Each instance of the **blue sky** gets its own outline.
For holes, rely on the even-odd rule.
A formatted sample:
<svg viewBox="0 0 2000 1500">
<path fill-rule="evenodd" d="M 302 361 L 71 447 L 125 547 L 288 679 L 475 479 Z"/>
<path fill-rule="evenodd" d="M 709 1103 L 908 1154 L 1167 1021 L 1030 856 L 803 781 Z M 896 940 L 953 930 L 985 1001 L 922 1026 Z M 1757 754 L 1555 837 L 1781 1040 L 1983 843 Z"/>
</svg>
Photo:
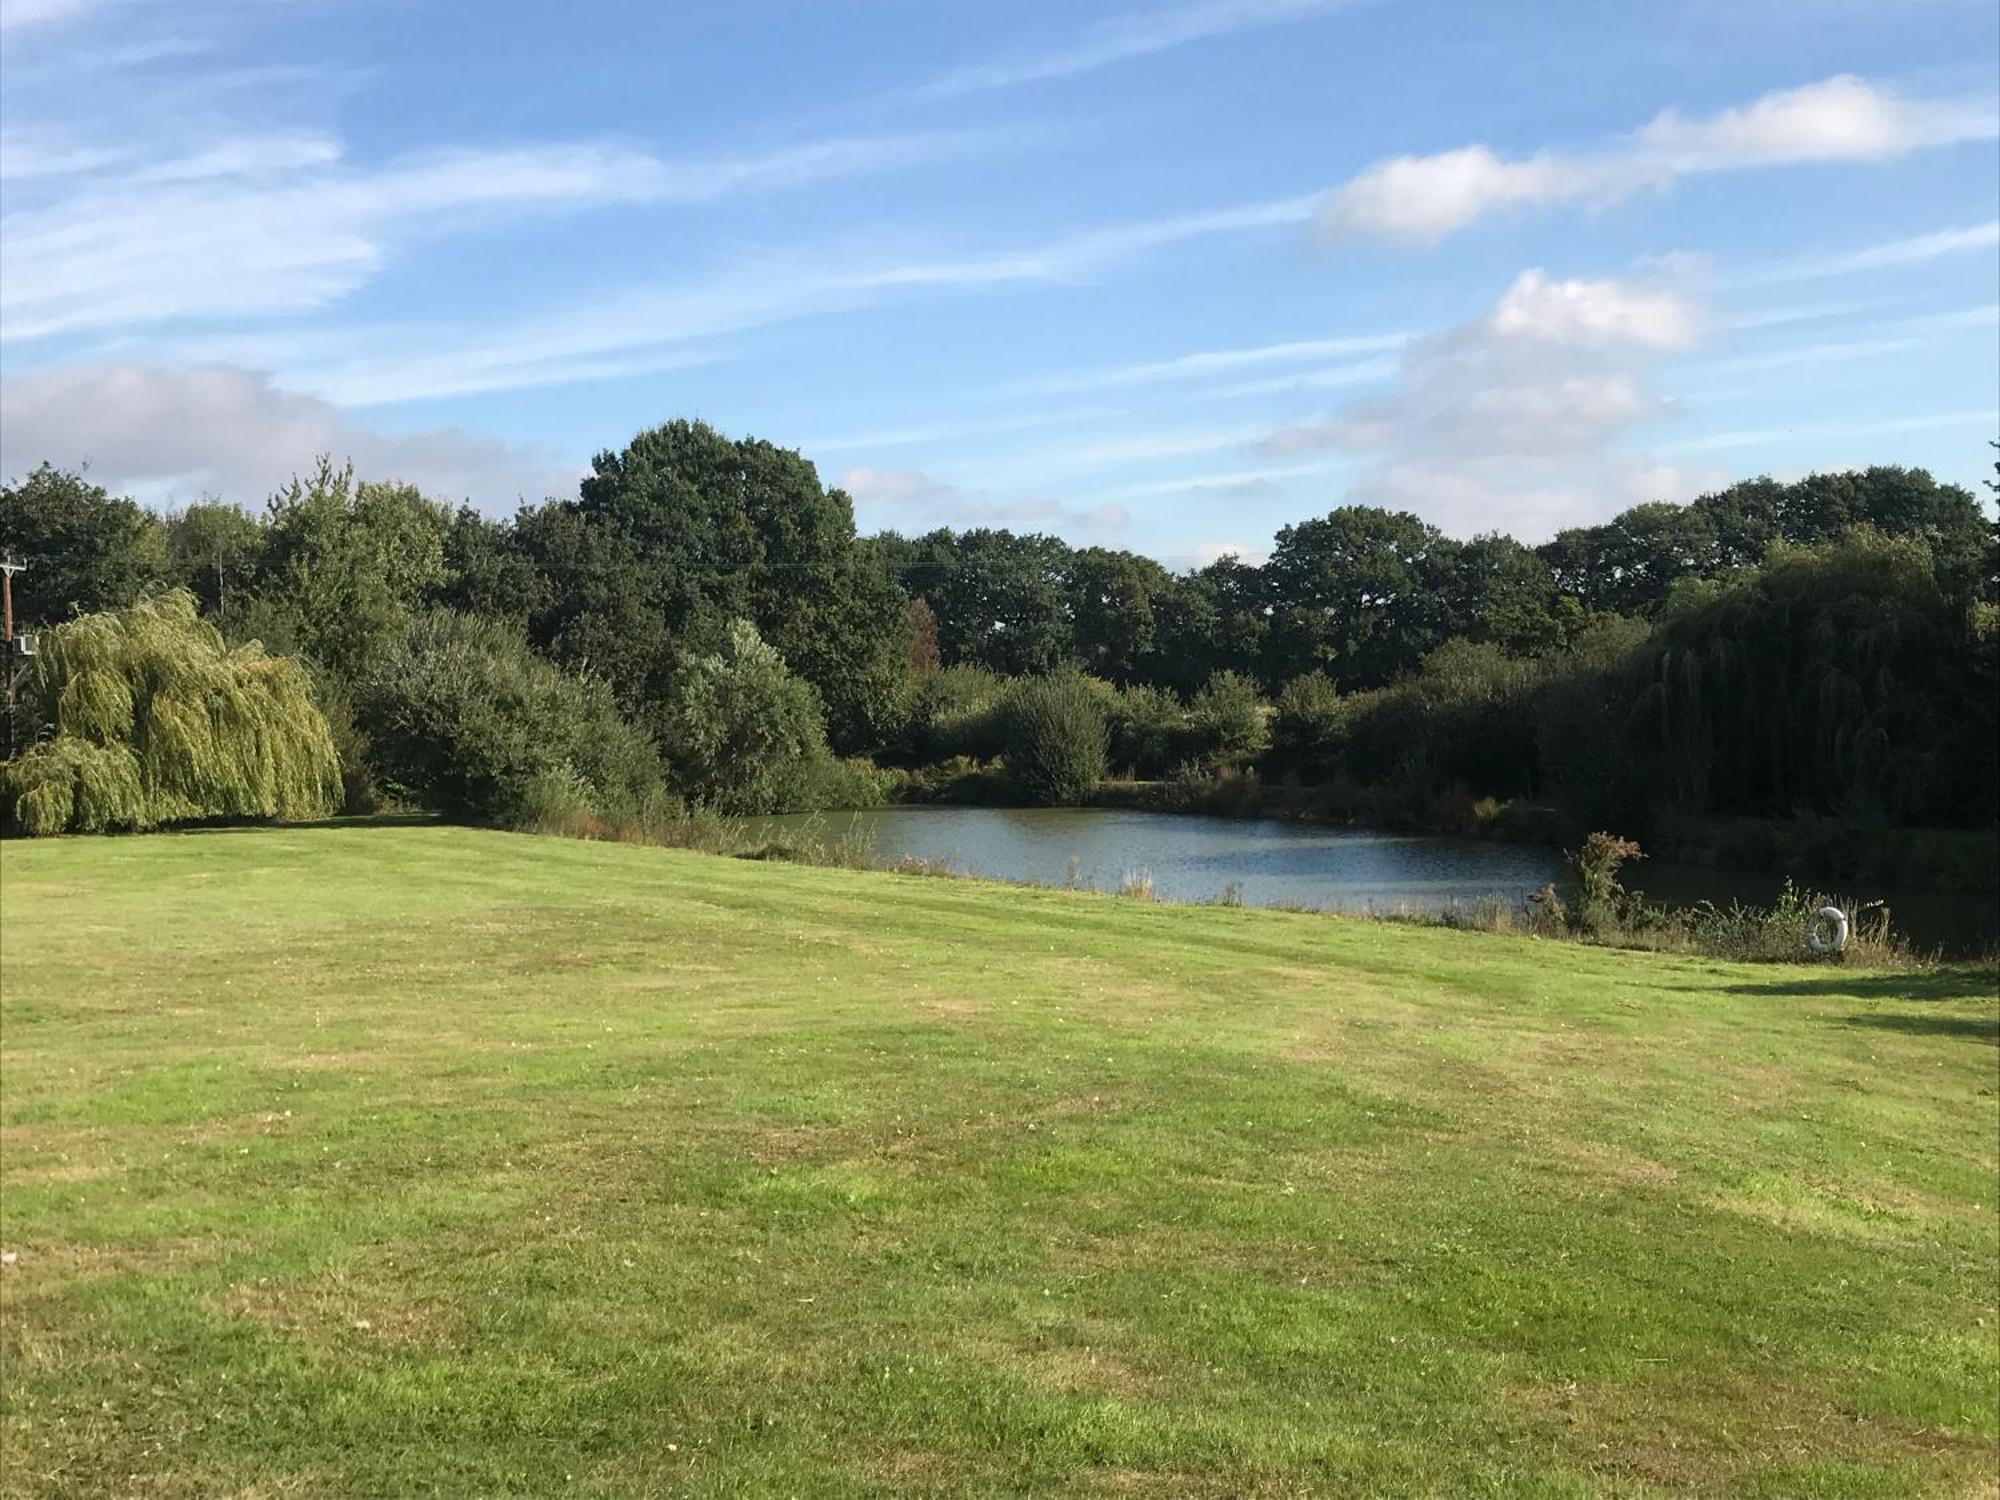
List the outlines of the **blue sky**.
<svg viewBox="0 0 2000 1500">
<path fill-rule="evenodd" d="M 592 453 L 677 414 L 796 446 L 854 495 L 863 529 L 998 524 L 1142 550 L 1176 563 L 1267 547 L 1275 528 L 1349 499 L 1405 507 L 1460 535 L 1499 528 L 1527 538 L 1746 475 L 1896 461 L 1976 484 L 1999 426 L 2000 15 L 1988 0 L 1669 0 L 1642 5 L 1391 0 L 1126 0 L 1126 4 L 873 0 L 687 6 L 308 0 L 0 0 L 0 459 L 11 476 L 48 457 L 162 505 L 212 494 L 251 505 L 321 449 L 494 512 L 570 487 Z"/>
</svg>

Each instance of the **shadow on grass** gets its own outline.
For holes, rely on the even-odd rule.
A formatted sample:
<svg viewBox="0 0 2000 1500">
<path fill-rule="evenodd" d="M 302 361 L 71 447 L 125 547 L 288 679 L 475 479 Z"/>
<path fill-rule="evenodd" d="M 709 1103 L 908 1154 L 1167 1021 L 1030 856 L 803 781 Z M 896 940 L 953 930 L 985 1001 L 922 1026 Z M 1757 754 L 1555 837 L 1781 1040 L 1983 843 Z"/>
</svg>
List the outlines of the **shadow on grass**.
<svg viewBox="0 0 2000 1500">
<path fill-rule="evenodd" d="M 2000 972 L 1987 968 L 1961 966 L 1920 973 L 1847 976 L 1836 970 L 1819 977 L 1727 986 L 1725 993 L 1766 997 L 1807 997 L 1929 1001 L 1975 998 L 2000 998 Z"/>
<path fill-rule="evenodd" d="M 1727 993 L 1768 997 L 1805 997 L 1897 1001 L 1926 1006 L 1940 1002 L 1974 999 L 1994 1000 L 2000 993 L 2000 972 L 1979 966 L 1960 966 L 1923 973 L 1844 976 L 1835 970 L 1821 977 L 1729 986 Z M 1852 1014 L 1844 1018 L 1844 1025 L 1933 1037 L 1954 1037 L 2000 1044 L 2000 1013 L 1972 1014 L 1924 1009 L 1885 1009 Z"/>
<path fill-rule="evenodd" d="M 2000 1018 L 1917 1012 L 1874 1012 L 1856 1014 L 1846 1018 L 1846 1025 L 1902 1032 L 1909 1035 L 1959 1037 L 2000 1045 Z"/>
<path fill-rule="evenodd" d="M 446 826 L 440 817 L 430 813 L 386 813 L 362 815 L 337 815 L 326 819 L 285 822 L 274 820 L 219 820 L 176 824 L 155 831 L 160 833 L 194 835 L 355 828 L 393 828 L 419 826 Z"/>
</svg>

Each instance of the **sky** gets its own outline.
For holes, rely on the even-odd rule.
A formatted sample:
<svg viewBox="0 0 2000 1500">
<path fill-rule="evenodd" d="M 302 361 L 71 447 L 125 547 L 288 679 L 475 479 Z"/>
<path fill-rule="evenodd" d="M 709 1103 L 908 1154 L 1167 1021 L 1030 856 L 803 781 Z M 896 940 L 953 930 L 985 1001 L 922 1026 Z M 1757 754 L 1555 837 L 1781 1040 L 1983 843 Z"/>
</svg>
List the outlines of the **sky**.
<svg viewBox="0 0 2000 1500">
<path fill-rule="evenodd" d="M 321 452 L 497 515 L 573 489 L 593 455 L 675 416 L 796 447 L 853 497 L 862 530 L 996 525 L 1144 552 L 1177 566 L 1267 551 L 1278 528 L 1348 502 L 1404 508 L 1460 537 L 1500 529 L 1530 542 L 1647 500 L 1682 500 L 1740 477 L 1899 462 L 1977 486 L 2000 427 L 2000 9 L 1986 0 L 1113 0 L 737 0 L 731 6 L 387 0 L 0 0 L 0 468 L 11 479 L 47 459 L 159 507 L 215 496 L 252 508 Z"/>
</svg>

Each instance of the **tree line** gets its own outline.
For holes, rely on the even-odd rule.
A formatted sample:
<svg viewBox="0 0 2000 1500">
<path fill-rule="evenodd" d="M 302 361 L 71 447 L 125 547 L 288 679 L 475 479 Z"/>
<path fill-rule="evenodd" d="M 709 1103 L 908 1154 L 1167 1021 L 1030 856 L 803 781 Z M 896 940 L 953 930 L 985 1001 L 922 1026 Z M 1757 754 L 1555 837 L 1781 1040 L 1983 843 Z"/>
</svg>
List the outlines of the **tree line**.
<svg viewBox="0 0 2000 1500">
<path fill-rule="evenodd" d="M 1648 504 L 1532 548 L 1499 533 L 1457 540 L 1409 514 L 1349 505 L 1283 529 L 1263 565 L 1229 558 L 1183 573 L 1129 552 L 992 529 L 858 536 L 850 500 L 794 451 L 676 420 L 597 457 L 575 493 L 496 519 L 321 461 L 252 514 L 220 502 L 160 515 L 47 465 L 0 490 L 0 545 L 29 563 L 15 580 L 17 618 L 44 629 L 175 593 L 188 601 L 163 615 L 298 665 L 326 722 L 341 780 L 334 800 L 359 809 L 394 800 L 507 823 L 613 825 L 693 803 L 735 813 L 860 803 L 897 792 L 1077 801 L 1109 773 L 1192 786 L 1251 775 L 1269 784 L 1349 788 L 1349 809 L 1409 821 L 1443 798 L 1498 799 L 1640 833 L 1661 816 L 1825 817 L 1899 825 L 1980 826 L 1996 816 L 1996 536 L 1972 493 L 1902 467 L 1739 483 L 1686 505 Z M 81 752 L 60 711 L 73 682 L 40 670 L 8 723 L 13 786 L 54 784 Z"/>
</svg>

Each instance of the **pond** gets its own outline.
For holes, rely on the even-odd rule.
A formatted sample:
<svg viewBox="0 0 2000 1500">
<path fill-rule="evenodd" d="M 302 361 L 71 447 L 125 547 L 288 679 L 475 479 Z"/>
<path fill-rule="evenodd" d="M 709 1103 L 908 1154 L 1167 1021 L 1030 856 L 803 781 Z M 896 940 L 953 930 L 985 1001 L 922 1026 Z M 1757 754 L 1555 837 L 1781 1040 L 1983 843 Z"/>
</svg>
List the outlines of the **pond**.
<svg viewBox="0 0 2000 1500">
<path fill-rule="evenodd" d="M 1437 910 L 1493 897 L 1513 903 L 1559 874 L 1561 852 L 1544 846 L 1362 830 L 1271 819 L 1238 819 L 1106 809 L 1019 809 L 894 805 L 856 812 L 752 820 L 770 832 L 812 830 L 824 837 L 865 839 L 881 867 L 909 859 L 947 862 L 959 873 L 1009 880 L 1117 891 L 1129 875 L 1149 874 L 1158 899 L 1180 902 L 1214 901 L 1235 885 L 1245 903 L 1356 911 Z M 1898 925 L 1922 947 L 1972 953 L 1991 945 L 2000 922 L 1990 898 L 1952 893 L 1867 890 L 1850 893 L 1863 900 L 1889 899 Z M 1670 904 L 1738 900 L 1769 904 L 1782 881 L 1779 875 L 1648 862 L 1633 867 L 1628 884 Z"/>
</svg>

